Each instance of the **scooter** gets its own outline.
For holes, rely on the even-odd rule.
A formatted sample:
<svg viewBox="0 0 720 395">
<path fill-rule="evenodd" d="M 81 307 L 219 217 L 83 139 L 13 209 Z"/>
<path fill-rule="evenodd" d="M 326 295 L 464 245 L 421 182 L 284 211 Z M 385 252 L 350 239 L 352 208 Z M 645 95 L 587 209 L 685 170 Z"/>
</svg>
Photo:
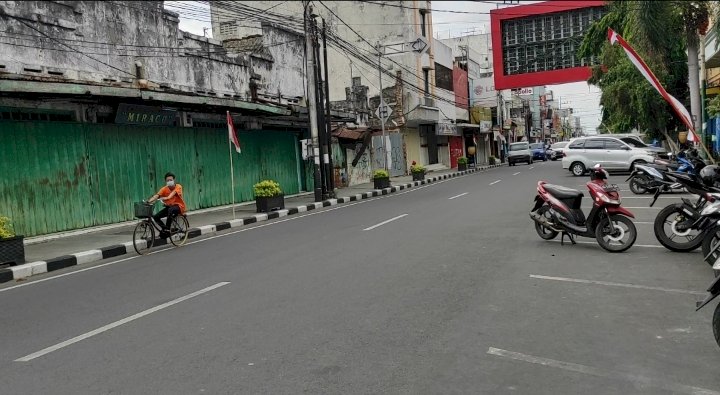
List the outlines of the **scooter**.
<svg viewBox="0 0 720 395">
<path fill-rule="evenodd" d="M 586 184 L 593 202 L 593 206 L 587 218 L 581 209 L 581 203 L 584 196 L 582 192 L 542 181 L 538 182 L 535 204 L 529 215 L 534 220 L 536 232 L 543 240 L 551 240 L 561 233 L 561 244 L 564 244 L 564 237 L 568 237 L 572 244 L 576 244 L 573 236 L 594 237 L 602 248 L 610 252 L 621 252 L 626 250 L 634 244 L 637 236 L 637 232 L 634 224 L 630 218 L 634 218 L 633 214 L 621 206 L 618 186 L 606 183 L 608 174 L 600 165 L 596 165 L 591 172 L 591 181 Z"/>
<path fill-rule="evenodd" d="M 672 181 L 665 176 L 666 172 L 673 167 L 651 165 L 649 164 L 636 164 L 631 175 L 625 182 L 629 182 L 629 189 L 635 194 L 644 194 L 650 191 L 659 191 L 663 192 L 682 191 L 684 187 L 680 184 Z"/>
<path fill-rule="evenodd" d="M 696 311 L 700 310 L 700 309 L 706 305 L 714 299 L 720 294 L 720 276 L 716 276 L 716 278 L 707 290 L 710 294 L 702 301 L 697 303 L 696 307 Z M 720 346 L 720 304 L 717 304 L 713 315 L 712 324 L 713 332 L 716 343 Z"/>
</svg>

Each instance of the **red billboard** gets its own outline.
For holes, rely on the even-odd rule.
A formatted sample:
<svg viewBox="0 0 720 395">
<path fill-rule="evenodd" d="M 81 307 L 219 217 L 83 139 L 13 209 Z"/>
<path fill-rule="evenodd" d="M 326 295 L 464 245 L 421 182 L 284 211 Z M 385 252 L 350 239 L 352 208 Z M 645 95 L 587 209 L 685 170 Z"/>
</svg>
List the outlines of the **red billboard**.
<svg viewBox="0 0 720 395">
<path fill-rule="evenodd" d="M 595 59 L 583 59 L 577 57 L 577 50 L 584 34 L 592 23 L 605 15 L 604 1 L 564 1 L 555 0 L 491 10 L 490 15 L 495 88 L 499 90 L 583 81 L 587 80 L 591 75 L 590 66 Z"/>
</svg>

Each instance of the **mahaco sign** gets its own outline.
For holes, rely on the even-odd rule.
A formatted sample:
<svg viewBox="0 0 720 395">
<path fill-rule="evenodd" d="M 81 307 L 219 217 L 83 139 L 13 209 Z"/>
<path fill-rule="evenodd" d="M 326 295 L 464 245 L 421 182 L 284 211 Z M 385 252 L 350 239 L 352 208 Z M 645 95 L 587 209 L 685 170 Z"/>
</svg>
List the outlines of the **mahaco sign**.
<svg viewBox="0 0 720 395">
<path fill-rule="evenodd" d="M 163 126 L 171 126 L 175 124 L 176 118 L 176 112 L 156 107 L 143 106 L 139 105 L 119 104 L 115 121 L 115 123 L 122 124 L 148 125 Z"/>
</svg>

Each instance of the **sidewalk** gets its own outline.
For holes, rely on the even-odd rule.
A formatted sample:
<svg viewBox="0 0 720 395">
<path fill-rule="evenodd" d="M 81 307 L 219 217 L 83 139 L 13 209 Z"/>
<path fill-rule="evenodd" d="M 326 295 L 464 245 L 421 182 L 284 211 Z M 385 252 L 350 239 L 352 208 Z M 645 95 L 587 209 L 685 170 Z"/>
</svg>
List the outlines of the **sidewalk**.
<svg viewBox="0 0 720 395">
<path fill-rule="evenodd" d="M 0 270 L 0 283 L 80 264 L 88 263 L 127 254 L 135 254 L 132 244 L 132 234 L 137 221 L 132 221 L 127 223 L 103 226 L 30 238 L 25 241 L 26 264 Z M 408 188 L 479 171 L 486 170 L 503 165 L 480 166 L 462 173 L 452 169 L 428 173 L 424 182 L 412 182 L 412 176 L 393 177 L 391 181 L 393 187 L 375 191 L 372 183 L 362 184 L 337 190 L 338 198 L 315 203 L 312 192 L 285 198 L 285 209 L 267 214 L 256 214 L 254 201 L 236 205 L 235 210 L 235 219 L 233 220 L 232 207 L 228 206 L 189 212 L 188 217 L 191 227 L 188 238 L 193 238 L 210 233 L 307 211 L 326 206 L 330 206 L 392 193 Z M 155 245 L 165 244 L 163 239 Z"/>
</svg>

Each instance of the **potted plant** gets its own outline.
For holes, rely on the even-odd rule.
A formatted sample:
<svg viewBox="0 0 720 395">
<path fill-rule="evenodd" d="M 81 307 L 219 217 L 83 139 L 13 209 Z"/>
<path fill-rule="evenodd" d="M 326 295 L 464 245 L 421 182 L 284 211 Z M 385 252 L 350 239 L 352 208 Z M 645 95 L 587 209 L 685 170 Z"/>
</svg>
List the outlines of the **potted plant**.
<svg viewBox="0 0 720 395">
<path fill-rule="evenodd" d="M 412 176 L 413 181 L 420 181 L 424 180 L 426 172 L 425 166 L 419 165 L 414 161 L 413 161 L 410 168 Z"/>
<path fill-rule="evenodd" d="M 256 208 L 257 212 L 269 212 L 273 210 L 284 209 L 284 195 L 280 187 L 279 183 L 273 180 L 264 180 L 254 185 L 254 193 L 256 201 Z"/>
<path fill-rule="evenodd" d="M 467 170 L 468 158 L 464 156 L 457 158 L 458 167 L 458 171 L 465 171 Z"/>
<path fill-rule="evenodd" d="M 384 189 L 390 187 L 390 182 L 389 173 L 385 170 L 376 170 L 373 174 L 374 189 Z"/>
<path fill-rule="evenodd" d="M 490 156 L 488 161 L 489 165 L 495 165 L 496 163 L 496 158 L 494 156 Z"/>
<path fill-rule="evenodd" d="M 10 219 L 6 217 L 0 217 L 0 264 L 6 264 L 15 265 L 25 263 L 24 238 L 25 237 L 16 235 Z"/>
</svg>

